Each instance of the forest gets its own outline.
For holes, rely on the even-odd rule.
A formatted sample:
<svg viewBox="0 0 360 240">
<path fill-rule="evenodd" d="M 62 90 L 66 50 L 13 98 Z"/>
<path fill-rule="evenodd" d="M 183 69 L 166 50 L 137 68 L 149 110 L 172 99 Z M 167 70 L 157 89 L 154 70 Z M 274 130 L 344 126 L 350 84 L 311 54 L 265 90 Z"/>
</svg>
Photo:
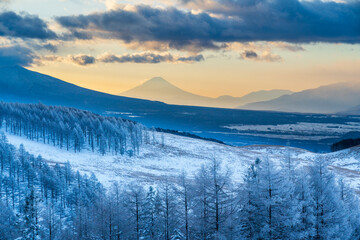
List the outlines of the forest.
<svg viewBox="0 0 360 240">
<path fill-rule="evenodd" d="M 3 127 L 5 131 L 18 136 L 24 136 L 31 140 L 43 142 L 45 144 L 51 144 L 70 151 L 80 152 L 82 149 L 87 148 L 99 152 L 103 155 L 107 153 L 120 154 L 127 154 L 131 156 L 137 153 L 143 141 L 150 142 L 148 132 L 144 126 L 138 123 L 120 118 L 110 117 L 104 117 L 90 112 L 68 107 L 54 106 L 48 106 L 41 104 L 32 104 L 10 103 L 0 102 L 0 127 Z"/>
<path fill-rule="evenodd" d="M 323 159 L 319 158 L 309 167 L 300 167 L 289 155 L 280 162 L 274 162 L 266 156 L 260 159 L 255 159 L 244 176 L 242 184 L 232 181 L 232 172 L 215 159 L 200 168 L 194 176 L 188 176 L 184 173 L 174 176 L 164 176 L 157 184 L 142 186 L 140 182 L 125 184 L 114 182 L 112 186 L 106 188 L 97 180 L 95 175 L 88 176 L 73 170 L 70 163 L 50 165 L 40 156 L 30 155 L 23 146 L 16 148 L 8 142 L 4 134 L 0 138 L 0 159 L 1 163 L 0 182 L 0 239 L 63 239 L 130 239 L 198 240 L 227 239 L 231 240 L 240 239 L 357 239 L 360 234 L 360 217 L 358 197 L 341 179 L 336 179 Z"/>
</svg>

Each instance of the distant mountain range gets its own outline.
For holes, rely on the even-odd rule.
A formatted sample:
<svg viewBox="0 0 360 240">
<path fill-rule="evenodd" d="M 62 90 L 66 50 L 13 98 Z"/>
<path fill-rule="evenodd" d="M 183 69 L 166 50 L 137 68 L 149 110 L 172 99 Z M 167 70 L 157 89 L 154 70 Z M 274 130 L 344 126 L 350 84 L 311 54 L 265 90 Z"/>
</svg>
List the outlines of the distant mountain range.
<svg viewBox="0 0 360 240">
<path fill-rule="evenodd" d="M 343 113 L 360 114 L 360 83 L 338 83 L 294 93 L 289 95 L 285 95 L 269 101 L 264 101 L 246 104 L 246 105 L 237 107 L 243 109 L 259 110 L 276 111 L 293 112 L 316 113 L 322 113 L 326 114 L 331 113 Z"/>
<path fill-rule="evenodd" d="M 356 83 L 341 83 L 329 85 L 294 93 L 286 90 L 275 90 L 254 92 L 238 98 L 229 96 L 223 96 L 216 98 L 212 98 L 196 95 L 185 91 L 158 77 L 150 80 L 135 88 L 123 93 L 127 97 L 108 94 L 91 90 L 74 85 L 53 77 L 28 70 L 18 66 L 0 68 L 0 100 L 6 101 L 31 102 L 41 102 L 48 104 L 70 106 L 101 113 L 105 111 L 109 111 L 139 113 L 146 113 L 148 117 L 153 113 L 163 113 L 171 109 L 180 109 L 180 105 L 178 107 L 160 102 L 161 101 L 174 104 L 206 106 L 231 108 L 237 106 L 242 109 L 253 110 L 281 111 L 286 112 L 321 113 L 335 113 L 360 115 L 360 84 Z M 220 110 L 203 109 L 201 111 L 214 114 Z M 188 108 L 184 107 L 182 111 L 194 110 L 196 107 Z M 156 96 L 161 96 L 162 99 L 156 99 Z M 197 108 L 197 114 L 201 110 Z M 150 101 L 155 99 L 160 101 Z M 241 114 L 237 112 L 236 115 Z"/>
<path fill-rule="evenodd" d="M 198 95 L 182 90 L 164 79 L 160 77 L 155 77 L 134 88 L 133 88 L 118 95 L 129 97 L 152 100 L 161 101 L 170 104 L 213 107 L 228 108 L 234 108 L 238 106 L 254 102 L 267 101 L 287 94 L 291 94 L 292 92 L 288 90 L 272 90 L 266 91 L 264 90 L 250 93 L 242 97 L 222 96 L 215 98 L 207 97 Z"/>
<path fill-rule="evenodd" d="M 337 112 L 339 113 L 337 114 L 348 115 L 360 115 L 360 104 L 344 111 Z"/>
</svg>

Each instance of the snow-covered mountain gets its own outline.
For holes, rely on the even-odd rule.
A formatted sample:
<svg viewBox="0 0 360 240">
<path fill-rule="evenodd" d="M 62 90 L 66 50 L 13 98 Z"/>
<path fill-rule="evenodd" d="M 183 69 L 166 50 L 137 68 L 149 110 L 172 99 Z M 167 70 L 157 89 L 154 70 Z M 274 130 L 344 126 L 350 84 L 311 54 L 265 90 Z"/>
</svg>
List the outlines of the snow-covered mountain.
<svg viewBox="0 0 360 240">
<path fill-rule="evenodd" d="M 182 90 L 171 83 L 160 77 L 155 77 L 136 87 L 124 92 L 118 95 L 129 97 L 152 100 L 161 101 L 170 104 L 213 107 L 232 108 L 238 107 L 237 106 L 253 102 L 264 101 L 270 100 L 287 94 L 291 94 L 292 92 L 288 90 L 266 90 L 258 91 L 247 94 L 242 97 L 234 97 L 226 95 L 215 98 L 207 97 L 198 95 Z"/>
<path fill-rule="evenodd" d="M 328 85 L 313 89 L 306 90 L 289 95 L 285 95 L 269 101 L 265 101 L 247 104 L 238 108 L 242 109 L 265 110 L 291 112 L 320 113 L 333 113 L 342 112 L 351 108 L 359 104 L 360 100 L 360 84 L 356 83 L 338 83 L 336 84 Z"/>
</svg>

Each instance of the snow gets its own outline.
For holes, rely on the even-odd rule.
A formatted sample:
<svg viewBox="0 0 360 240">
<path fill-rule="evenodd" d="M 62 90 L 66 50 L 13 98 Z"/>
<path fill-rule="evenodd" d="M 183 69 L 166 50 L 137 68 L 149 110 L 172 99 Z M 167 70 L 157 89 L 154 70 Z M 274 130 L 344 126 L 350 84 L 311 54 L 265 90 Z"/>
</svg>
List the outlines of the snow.
<svg viewBox="0 0 360 240">
<path fill-rule="evenodd" d="M 278 164 L 289 156 L 299 162 L 299 166 L 307 166 L 317 158 L 321 157 L 326 159 L 330 164 L 329 168 L 334 172 L 337 178 L 342 178 L 354 189 L 360 191 L 360 148 L 354 148 L 332 153 L 322 154 L 314 153 L 301 149 L 297 148 L 263 145 L 259 146 L 237 147 L 229 146 L 203 140 L 163 133 L 156 133 L 155 138 L 158 144 L 145 144 L 140 149 L 140 153 L 133 157 L 107 154 L 103 156 L 99 153 L 84 150 L 80 153 L 76 153 L 72 151 L 67 151 L 63 149 L 6 133 L 9 142 L 17 147 L 22 143 L 28 152 L 34 155 L 40 155 L 50 164 L 62 164 L 69 161 L 73 169 L 89 174 L 94 173 L 99 180 L 107 187 L 113 182 L 128 183 L 134 182 L 141 183 L 145 185 L 154 185 L 166 177 L 170 181 L 176 182 L 176 178 L 184 170 L 191 179 L 201 166 L 208 164 L 215 158 L 221 160 L 224 167 L 230 169 L 233 174 L 233 180 L 237 183 L 241 183 L 249 165 L 257 158 L 263 159 L 267 157 Z M 162 134 L 164 137 L 164 147 L 160 143 Z"/>
</svg>

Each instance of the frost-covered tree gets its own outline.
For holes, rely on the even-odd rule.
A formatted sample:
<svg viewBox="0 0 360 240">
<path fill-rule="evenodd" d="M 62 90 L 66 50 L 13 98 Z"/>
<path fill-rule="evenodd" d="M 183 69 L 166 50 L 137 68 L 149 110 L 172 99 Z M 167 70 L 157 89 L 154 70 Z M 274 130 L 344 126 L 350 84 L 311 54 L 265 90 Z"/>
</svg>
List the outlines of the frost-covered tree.
<svg viewBox="0 0 360 240">
<path fill-rule="evenodd" d="M 258 214 L 263 207 L 260 196 L 260 183 L 259 172 L 261 169 L 261 159 L 256 159 L 255 163 L 251 164 L 244 178 L 244 183 L 239 194 L 240 196 L 240 200 L 239 202 L 240 206 L 238 222 L 238 232 L 243 238 L 248 239 L 257 239 L 261 238 L 261 233 L 262 223 L 264 222 L 263 215 Z"/>
<path fill-rule="evenodd" d="M 333 174 L 328 169 L 326 162 L 324 158 L 318 158 L 311 167 L 310 172 L 310 176 L 311 192 L 314 203 L 315 230 L 315 239 L 348 239 L 352 231 L 347 219 L 346 212 L 344 212 L 344 203 L 341 199 L 341 195 Z"/>
<path fill-rule="evenodd" d="M 10 132 L 13 134 L 23 136 L 31 140 L 38 141 L 63 148 L 65 146 L 68 151 L 72 148 L 76 153 L 87 147 L 93 151 L 96 150 L 102 154 L 110 153 L 119 154 L 124 154 L 131 151 L 131 155 L 138 153 L 143 142 L 143 138 L 147 135 L 143 133 L 149 131 L 141 124 L 128 120 L 112 117 L 106 117 L 94 114 L 93 113 L 72 108 L 62 107 L 48 106 L 41 104 L 31 104 L 9 103 L 0 102 L 0 115 L 1 123 L 5 123 L 5 131 Z M 2 159 L 0 154 L 0 160 Z"/>
<path fill-rule="evenodd" d="M 186 173 L 183 171 L 179 177 L 179 186 L 176 191 L 178 198 L 180 209 L 179 207 L 178 219 L 179 217 L 178 222 L 180 226 L 179 230 L 183 233 L 181 234 L 185 240 L 189 240 L 190 238 L 190 214 L 189 212 L 191 208 L 191 203 L 192 199 L 191 192 L 191 186 L 187 177 Z"/>
<path fill-rule="evenodd" d="M 234 184 L 228 171 L 222 167 L 219 161 L 213 160 L 198 170 L 194 178 L 183 175 L 179 178 L 165 178 L 145 192 L 138 182 L 130 185 L 115 183 L 107 189 L 102 186 L 94 174 L 88 176 L 74 171 L 69 162 L 61 165 L 49 166 L 41 156 L 35 157 L 28 153 L 23 146 L 16 150 L 4 137 L 0 137 L 0 155 L 2 159 L 2 172 L 0 172 L 0 239 L 138 239 L 167 239 L 174 240 L 186 239 L 203 240 L 224 239 L 228 240 L 251 239 L 357 239 L 360 231 L 359 197 L 350 189 L 344 181 L 336 181 L 324 159 L 318 159 L 311 166 L 299 167 L 294 164 L 294 159 L 285 158 L 283 163 L 273 162 L 265 156 L 250 165 L 242 183 L 234 190 Z M 88 138 L 88 129 L 83 137 Z"/>
<path fill-rule="evenodd" d="M 26 239 L 33 240 L 40 239 L 40 232 L 39 234 L 40 228 L 38 222 L 38 211 L 37 200 L 36 198 L 34 189 L 31 189 L 27 196 L 26 196 L 23 208 L 23 215 L 24 219 L 23 220 L 24 224 L 23 229 L 23 238 Z"/>
<path fill-rule="evenodd" d="M 231 175 L 229 170 L 223 170 L 221 166 L 221 162 L 214 158 L 208 167 L 203 166 L 197 174 L 196 176 L 195 191 L 196 196 L 195 200 L 196 210 L 198 216 L 199 226 L 198 231 L 202 238 L 203 239 L 209 239 L 213 238 L 220 239 L 224 233 L 226 220 L 231 214 L 232 187 L 230 177 Z"/>
</svg>

